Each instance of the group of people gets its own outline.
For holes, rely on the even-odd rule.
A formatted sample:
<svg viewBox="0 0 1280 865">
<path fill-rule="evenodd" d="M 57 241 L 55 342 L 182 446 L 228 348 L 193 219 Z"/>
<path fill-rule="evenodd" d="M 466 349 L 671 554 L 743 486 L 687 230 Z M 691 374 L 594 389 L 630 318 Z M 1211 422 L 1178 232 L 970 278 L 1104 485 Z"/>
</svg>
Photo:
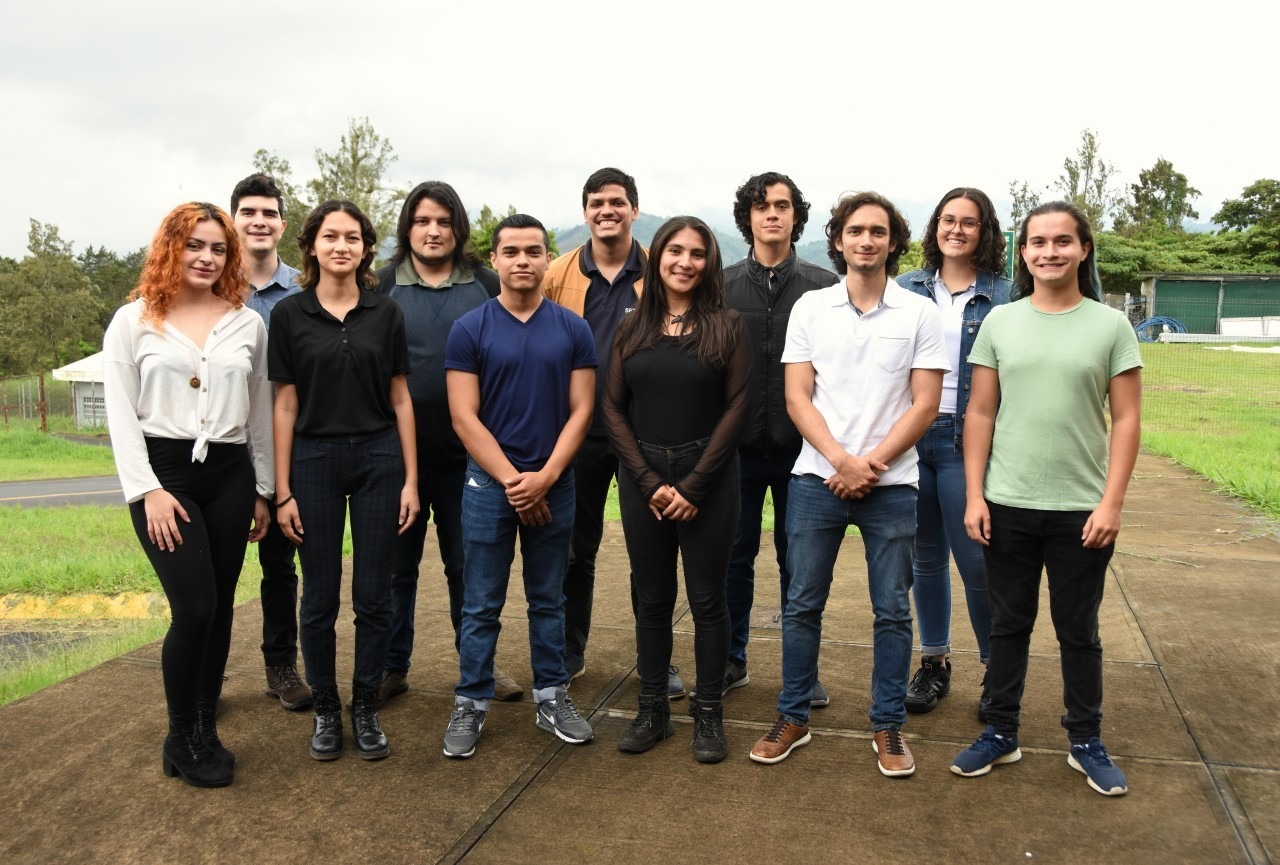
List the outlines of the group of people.
<svg viewBox="0 0 1280 865">
<path fill-rule="evenodd" d="M 724 267 L 714 232 L 695 216 L 666 220 L 646 249 L 631 234 L 640 209 L 634 178 L 613 167 L 589 176 L 581 192 L 588 242 L 552 260 L 548 232 L 535 217 L 513 213 L 494 228 L 489 268 L 468 251 L 469 219 L 454 188 L 436 180 L 417 185 L 403 202 L 392 263 L 374 272 L 374 226 L 350 201 L 325 201 L 303 221 L 300 274 L 278 259 L 284 200 L 271 177 L 253 174 L 233 190 L 230 215 L 209 203 L 182 204 L 163 221 L 132 301 L 118 312 L 105 337 L 108 422 L 134 526 L 169 598 L 173 620 L 162 651 L 169 727 L 163 769 L 201 787 L 230 784 L 235 758 L 220 742 L 214 720 L 230 641 L 232 598 L 248 541 L 259 541 L 266 692 L 288 710 L 314 709 L 310 754 L 319 761 L 341 757 L 345 735 L 334 660 L 345 519 L 350 511 L 355 652 L 350 712 L 357 755 L 373 761 L 390 753 L 376 710 L 408 689 L 417 587 L 429 514 L 435 522 L 460 670 L 442 749 L 447 758 L 474 755 L 493 699 L 521 699 L 524 690 L 494 662 L 517 536 L 520 542 L 537 726 L 574 745 L 594 738 L 568 691 L 585 669 L 605 502 L 615 477 L 631 574 L 640 697 L 618 749 L 641 754 L 674 734 L 670 700 L 686 693 L 671 654 L 680 560 L 694 628 L 693 757 L 710 764 L 728 756 L 722 699 L 749 682 L 747 655 L 764 498 L 772 495 L 782 623 L 782 684 L 776 720 L 750 750 L 751 760 L 773 765 L 810 740 L 809 713 L 832 699 L 817 675 L 822 618 L 845 529 L 857 525 L 865 549 L 874 634 L 870 718 L 878 769 L 889 778 L 912 775 L 916 763 L 902 732 L 907 712 L 928 712 L 951 691 L 949 561 L 955 557 L 984 674 L 976 711 L 987 729 L 950 767 L 966 778 L 1018 759 L 1019 710 L 1042 568 L 1048 573 L 1052 617 L 1061 649 L 1070 765 L 1108 796 L 1127 792 L 1127 781 L 1102 744 L 1099 603 L 1138 443 L 1141 358 L 1125 317 L 1102 304 L 1087 219 L 1064 201 L 1038 206 L 1019 227 L 1016 279 L 1002 277 L 1005 242 L 991 201 L 979 189 L 954 188 L 935 207 L 923 237 L 923 267 L 893 279 L 910 242 L 908 224 L 891 202 L 873 191 L 842 196 L 824 228 L 833 273 L 795 255 L 811 208 L 791 178 L 769 171 L 737 189 L 733 217 L 750 248 L 744 261 Z M 912 676 L 912 593 L 920 628 L 920 666 Z M 307 684 L 296 669 L 300 641 Z"/>
</svg>

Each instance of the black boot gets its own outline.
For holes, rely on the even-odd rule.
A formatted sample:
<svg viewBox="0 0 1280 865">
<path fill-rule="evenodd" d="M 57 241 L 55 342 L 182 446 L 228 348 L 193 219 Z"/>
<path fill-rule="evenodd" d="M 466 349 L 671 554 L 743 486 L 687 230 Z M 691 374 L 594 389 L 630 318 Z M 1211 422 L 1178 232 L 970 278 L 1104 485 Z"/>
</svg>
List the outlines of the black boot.
<svg viewBox="0 0 1280 865">
<path fill-rule="evenodd" d="M 364 760 L 375 760 L 387 757 L 390 751 L 388 740 L 380 726 L 376 711 L 379 689 L 356 688 L 353 693 L 352 712 L 353 735 L 356 743 L 358 755 Z"/>
<path fill-rule="evenodd" d="M 343 753 L 343 727 L 341 717 L 341 707 L 336 686 L 314 690 L 314 704 L 313 735 L 310 742 L 310 754 L 314 759 L 322 761 L 337 760 Z"/>
<path fill-rule="evenodd" d="M 643 695 L 639 696 L 639 707 L 637 716 L 618 742 L 618 750 L 629 753 L 642 753 L 648 751 L 658 742 L 674 735 L 674 726 L 670 718 L 670 704 L 666 695 Z"/>
<path fill-rule="evenodd" d="M 216 698 L 212 700 L 201 699 L 197 701 L 197 728 L 201 739 L 204 745 L 214 756 L 220 765 L 224 766 L 229 772 L 234 769 L 235 759 L 234 754 L 224 747 L 221 742 L 217 731 L 215 718 L 217 702 Z"/>
<path fill-rule="evenodd" d="M 728 747 L 723 724 L 723 708 L 721 700 L 709 701 L 698 699 L 691 713 L 694 720 L 694 733 L 692 743 L 692 748 L 696 761 L 703 763 L 716 763 L 722 761 L 728 755 Z"/>
<path fill-rule="evenodd" d="M 198 729 L 195 715 L 179 716 L 171 712 L 168 735 L 162 748 L 162 768 L 166 777 L 180 776 L 189 785 L 200 787 L 221 787 L 229 785 L 232 781 L 231 767 L 223 765 L 205 746 Z"/>
</svg>

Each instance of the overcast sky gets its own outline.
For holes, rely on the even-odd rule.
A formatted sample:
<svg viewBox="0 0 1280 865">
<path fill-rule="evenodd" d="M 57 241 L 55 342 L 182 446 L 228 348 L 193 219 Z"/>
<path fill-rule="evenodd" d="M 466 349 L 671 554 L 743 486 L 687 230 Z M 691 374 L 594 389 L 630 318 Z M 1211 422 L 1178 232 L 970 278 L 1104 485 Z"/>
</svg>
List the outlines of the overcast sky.
<svg viewBox="0 0 1280 865">
<path fill-rule="evenodd" d="M 1280 124 L 1275 93 L 1277 6 L 1234 0 L 1189 4 L 1106 2 L 808 2 L 610 2 L 348 2 L 268 0 L 191 3 L 144 0 L 28 0 L 7 4 L 0 30 L 0 165 L 0 255 L 23 256 L 30 218 L 56 224 L 77 249 L 102 244 L 122 252 L 146 245 L 164 213 L 183 200 L 212 200 L 225 206 L 233 184 L 250 172 L 254 150 L 265 147 L 290 160 L 299 182 L 314 173 L 314 148 L 334 149 L 350 118 L 367 116 L 400 156 L 388 178 L 403 185 L 437 177 L 455 184 L 469 210 L 512 203 L 554 227 L 579 222 L 581 182 L 597 167 L 617 164 L 638 178 L 641 210 L 662 216 L 691 211 L 729 223 L 733 189 L 751 174 L 773 169 L 792 175 L 820 214 L 845 190 L 874 188 L 897 201 L 931 204 L 952 186 L 976 185 L 1001 202 L 1015 178 L 1042 187 L 1054 181 L 1088 126 L 1126 184 L 1163 155 L 1204 194 L 1196 203 L 1203 221 L 1255 179 L 1280 176 Z"/>
</svg>

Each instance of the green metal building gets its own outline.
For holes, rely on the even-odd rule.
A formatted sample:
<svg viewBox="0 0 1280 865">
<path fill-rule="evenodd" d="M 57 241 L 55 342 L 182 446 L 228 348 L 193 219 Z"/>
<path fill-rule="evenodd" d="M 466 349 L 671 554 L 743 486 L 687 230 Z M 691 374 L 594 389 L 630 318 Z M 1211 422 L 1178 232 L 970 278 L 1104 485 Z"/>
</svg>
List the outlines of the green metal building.
<svg viewBox="0 0 1280 865">
<path fill-rule="evenodd" d="M 1280 273 L 1264 274 L 1169 274 L 1141 273 L 1141 292 L 1145 302 L 1147 317 L 1161 316 L 1176 319 L 1184 324 L 1189 334 L 1222 334 L 1222 319 L 1266 319 L 1280 317 Z"/>
</svg>

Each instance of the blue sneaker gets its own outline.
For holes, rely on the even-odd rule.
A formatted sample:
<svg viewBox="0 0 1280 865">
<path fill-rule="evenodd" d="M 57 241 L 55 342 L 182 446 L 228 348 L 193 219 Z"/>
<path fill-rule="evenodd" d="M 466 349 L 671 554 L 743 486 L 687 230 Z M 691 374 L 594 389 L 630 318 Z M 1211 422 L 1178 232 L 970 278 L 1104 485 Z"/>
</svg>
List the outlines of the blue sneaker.
<svg viewBox="0 0 1280 865">
<path fill-rule="evenodd" d="M 1096 736 L 1083 743 L 1072 743 L 1067 763 L 1074 769 L 1086 775 L 1088 785 L 1097 792 L 1109 796 L 1119 796 L 1128 793 L 1126 775 L 1112 761 L 1104 744 Z"/>
<path fill-rule="evenodd" d="M 1021 754 L 1016 737 L 1005 737 L 996 734 L 993 727 L 989 725 L 975 743 L 956 757 L 951 766 L 951 772 L 966 777 L 974 777 L 987 774 L 993 765 L 1011 763 L 1021 760 Z"/>
</svg>

